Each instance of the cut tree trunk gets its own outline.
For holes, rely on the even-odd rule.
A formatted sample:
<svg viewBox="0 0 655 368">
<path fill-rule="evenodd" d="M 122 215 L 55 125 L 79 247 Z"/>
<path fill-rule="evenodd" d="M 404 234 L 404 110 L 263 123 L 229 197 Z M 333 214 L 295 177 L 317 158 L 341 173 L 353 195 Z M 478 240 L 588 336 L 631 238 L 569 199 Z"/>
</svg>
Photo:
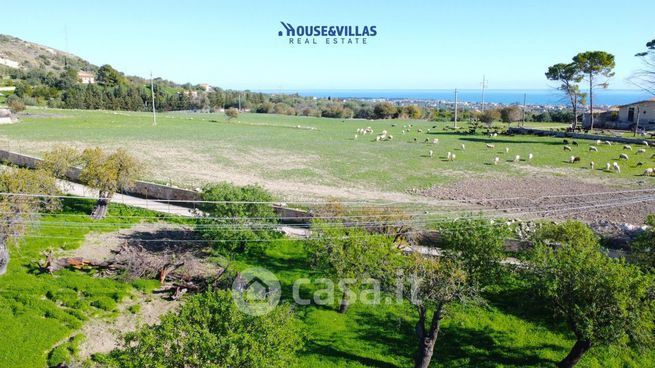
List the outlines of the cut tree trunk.
<svg viewBox="0 0 655 368">
<path fill-rule="evenodd" d="M 9 263 L 10 257 L 9 252 L 5 243 L 4 242 L 0 241 L 0 275 L 2 275 L 6 273 L 8 264 Z"/>
<path fill-rule="evenodd" d="M 426 310 L 424 306 L 419 306 L 419 320 L 417 324 L 416 329 L 419 344 L 415 364 L 415 368 L 428 368 L 432 359 L 434 348 L 439 332 L 441 319 L 443 318 L 442 311 L 442 306 L 438 306 L 434 313 L 429 329 L 426 332 L 425 325 Z"/>
<path fill-rule="evenodd" d="M 345 285 L 344 284 L 343 291 L 343 295 L 338 312 L 344 315 L 347 311 L 349 306 L 349 288 Z"/>
<path fill-rule="evenodd" d="M 586 352 L 590 349 L 592 345 L 591 341 L 577 340 L 573 347 L 567 356 L 561 361 L 557 365 L 558 367 L 563 368 L 570 368 L 575 366 Z"/>
</svg>

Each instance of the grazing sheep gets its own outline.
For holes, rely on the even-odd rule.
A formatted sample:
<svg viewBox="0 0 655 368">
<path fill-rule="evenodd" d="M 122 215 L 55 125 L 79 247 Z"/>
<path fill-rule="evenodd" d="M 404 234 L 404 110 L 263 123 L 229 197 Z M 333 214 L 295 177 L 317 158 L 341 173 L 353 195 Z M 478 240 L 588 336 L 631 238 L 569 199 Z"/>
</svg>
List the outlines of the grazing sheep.
<svg viewBox="0 0 655 368">
<path fill-rule="evenodd" d="M 637 162 L 636 166 L 643 166 L 644 164 L 644 163 L 640 161 L 638 162 Z"/>
<path fill-rule="evenodd" d="M 617 162 L 613 162 L 613 169 L 618 173 L 620 173 L 621 172 L 619 164 Z"/>
<path fill-rule="evenodd" d="M 629 145 L 624 145 L 623 148 L 624 150 L 628 150 L 632 151 L 632 147 Z"/>
<path fill-rule="evenodd" d="M 389 135 L 388 138 L 388 140 L 392 140 L 393 139 L 393 135 Z"/>
<path fill-rule="evenodd" d="M 438 138 L 434 138 L 432 141 L 433 144 L 437 144 L 439 143 L 439 139 Z"/>
<path fill-rule="evenodd" d="M 385 130 L 383 130 L 381 134 L 385 136 L 387 135 L 387 131 Z"/>
<path fill-rule="evenodd" d="M 451 152 L 447 152 L 447 160 L 451 161 L 453 154 Z"/>
<path fill-rule="evenodd" d="M 597 139 L 596 141 L 596 145 L 600 145 L 602 143 L 600 139 Z"/>
<path fill-rule="evenodd" d="M 580 157 L 578 156 L 570 156 L 569 161 L 569 163 L 573 163 L 578 162 L 580 161 Z"/>
<path fill-rule="evenodd" d="M 406 135 L 404 134 L 406 133 L 404 129 L 402 131 L 402 135 Z"/>
<path fill-rule="evenodd" d="M 642 175 L 645 176 L 653 176 L 653 175 L 655 171 L 653 168 L 647 168 Z"/>
<path fill-rule="evenodd" d="M 450 160 L 450 161 L 454 161 L 456 157 L 456 154 L 452 154 Z"/>
<path fill-rule="evenodd" d="M 463 144 L 461 144 L 461 150 L 464 151 L 465 149 L 465 145 Z"/>
<path fill-rule="evenodd" d="M 589 146 L 589 151 L 598 152 L 598 148 L 595 146 Z"/>
<path fill-rule="evenodd" d="M 605 144 L 610 146 L 613 144 L 609 141 L 605 141 Z"/>
<path fill-rule="evenodd" d="M 494 160 L 494 165 L 498 165 L 499 161 L 500 161 L 499 157 L 495 157 Z"/>
<path fill-rule="evenodd" d="M 429 128 L 425 131 L 428 133 L 430 133 L 430 129 Z"/>
<path fill-rule="evenodd" d="M 432 158 L 433 156 L 433 150 L 429 150 L 429 157 Z"/>
<path fill-rule="evenodd" d="M 486 147 L 489 148 L 495 148 L 495 145 L 493 144 L 486 144 Z"/>
<path fill-rule="evenodd" d="M 609 162 L 606 163 L 605 171 L 609 171 L 611 170 L 611 166 Z"/>
<path fill-rule="evenodd" d="M 376 139 L 377 143 L 378 142 L 381 140 L 381 136 L 377 136 Z"/>
<path fill-rule="evenodd" d="M 414 136 L 413 140 L 416 144 L 417 141 L 417 138 L 415 137 Z"/>
<path fill-rule="evenodd" d="M 654 159 L 655 159 L 655 154 L 652 154 L 654 155 L 650 155 L 652 156 L 649 158 Z"/>
<path fill-rule="evenodd" d="M 418 129 L 418 132 L 421 133 L 424 131 L 422 129 Z"/>
<path fill-rule="evenodd" d="M 563 144 L 568 145 L 569 143 L 570 142 L 566 139 L 563 139 Z"/>
<path fill-rule="evenodd" d="M 628 160 L 629 160 L 629 156 L 626 154 L 622 154 L 624 153 L 620 154 L 619 159 Z"/>
<path fill-rule="evenodd" d="M 648 147 L 649 145 L 650 144 L 646 141 L 642 141 L 642 144 Z"/>
<path fill-rule="evenodd" d="M 520 155 L 516 155 L 513 161 L 515 162 L 519 162 L 520 160 Z"/>
<path fill-rule="evenodd" d="M 528 161 L 531 161 L 533 158 L 534 157 L 532 153 L 529 153 L 528 157 Z"/>
<path fill-rule="evenodd" d="M 576 146 L 579 144 L 575 141 L 572 141 L 572 145 Z"/>
<path fill-rule="evenodd" d="M 509 153 L 509 148 L 507 147 L 505 147 L 505 153 Z"/>
<path fill-rule="evenodd" d="M 565 151 L 572 151 L 572 148 L 570 146 L 566 145 L 563 147 L 564 152 Z"/>
<path fill-rule="evenodd" d="M 358 136 L 356 133 L 354 136 L 355 141 L 357 139 L 358 137 Z"/>
<path fill-rule="evenodd" d="M 594 161 L 591 161 L 590 164 L 590 169 L 593 170 L 594 170 L 595 165 Z"/>
<path fill-rule="evenodd" d="M 425 144 L 429 143 L 429 138 L 425 138 L 424 143 L 427 143 Z"/>
<path fill-rule="evenodd" d="M 493 133 L 492 137 L 493 135 L 493 137 L 497 137 L 498 133 Z"/>
<path fill-rule="evenodd" d="M 636 155 L 637 154 L 645 153 L 646 151 L 646 150 L 642 148 L 643 149 L 639 149 L 636 151 Z"/>
</svg>

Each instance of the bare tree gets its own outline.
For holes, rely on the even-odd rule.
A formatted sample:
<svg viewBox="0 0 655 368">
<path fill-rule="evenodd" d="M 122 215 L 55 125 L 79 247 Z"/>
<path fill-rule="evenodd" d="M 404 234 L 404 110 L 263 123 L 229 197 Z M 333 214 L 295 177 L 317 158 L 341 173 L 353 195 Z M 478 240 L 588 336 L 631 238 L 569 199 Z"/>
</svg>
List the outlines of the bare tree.
<svg viewBox="0 0 655 368">
<path fill-rule="evenodd" d="M 655 96 L 655 39 L 646 43 L 646 51 L 638 53 L 634 56 L 641 58 L 643 64 L 643 68 L 635 72 L 629 79 L 630 82 L 650 94 Z"/>
</svg>

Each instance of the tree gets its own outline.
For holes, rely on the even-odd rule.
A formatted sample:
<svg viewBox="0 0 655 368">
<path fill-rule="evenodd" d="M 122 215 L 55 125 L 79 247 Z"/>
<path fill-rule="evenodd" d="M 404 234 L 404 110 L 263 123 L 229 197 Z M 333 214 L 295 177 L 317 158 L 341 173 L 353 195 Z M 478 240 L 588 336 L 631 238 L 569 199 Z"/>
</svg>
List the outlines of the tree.
<svg viewBox="0 0 655 368">
<path fill-rule="evenodd" d="M 650 214 L 644 223 L 650 227 L 645 230 L 631 243 L 631 247 L 636 260 L 646 271 L 655 270 L 655 214 Z"/>
<path fill-rule="evenodd" d="M 492 122 L 499 120 L 500 118 L 500 112 L 496 109 L 490 109 L 483 111 L 479 116 L 479 121 L 483 123 L 489 127 L 494 123 Z"/>
<path fill-rule="evenodd" d="M 135 180 L 142 173 L 142 166 L 140 162 L 128 153 L 125 149 L 121 148 L 110 154 L 103 151 L 100 147 L 85 149 L 81 155 L 82 169 L 80 175 L 80 181 L 90 187 L 99 191 L 99 195 L 96 207 L 93 212 L 92 217 L 97 220 L 105 217 L 112 197 L 117 191 L 122 191 L 128 189 L 133 186 Z"/>
<path fill-rule="evenodd" d="M 229 120 L 237 118 L 239 114 L 239 111 L 235 108 L 230 108 L 225 111 L 225 114 L 228 119 Z"/>
<path fill-rule="evenodd" d="M 500 111 L 500 119 L 509 125 L 514 122 L 520 121 L 522 117 L 522 111 L 519 107 L 514 105 L 503 107 Z"/>
<path fill-rule="evenodd" d="M 441 323 L 449 305 L 456 303 L 465 303 L 476 300 L 477 290 L 469 285 L 468 276 L 462 264 L 455 260 L 446 258 L 432 258 L 424 257 L 418 254 L 411 254 L 409 258 L 406 273 L 409 277 L 409 292 L 406 297 L 417 309 L 419 317 L 416 327 L 416 331 L 418 342 L 418 349 L 415 359 L 415 368 L 428 368 L 432 358 Z M 430 310 L 433 314 L 426 327 L 426 322 Z"/>
<path fill-rule="evenodd" d="M 62 145 L 56 145 L 53 149 L 47 152 L 43 156 L 39 167 L 49 173 L 54 177 L 58 179 L 66 179 L 68 171 L 74 166 L 80 164 L 81 160 L 80 153 L 73 147 Z"/>
<path fill-rule="evenodd" d="M 578 67 L 576 63 L 565 64 L 563 63 L 559 63 L 549 67 L 547 72 L 545 74 L 548 80 L 560 82 L 562 84 L 557 88 L 566 94 L 573 110 L 573 116 L 572 127 L 574 130 L 577 126 L 577 109 L 581 102 L 581 99 L 584 98 L 584 94 L 580 92 L 578 83 L 583 79 L 577 67 Z"/>
<path fill-rule="evenodd" d="M 593 97 L 593 90 L 594 86 L 599 86 L 607 89 L 609 77 L 610 78 L 615 75 L 613 71 L 615 64 L 614 55 L 603 51 L 587 51 L 576 55 L 573 59 L 576 68 L 587 80 L 589 84 L 590 125 L 590 130 L 593 130 L 594 126 Z M 605 78 L 599 82 L 598 78 Z"/>
<path fill-rule="evenodd" d="M 445 251 L 454 252 L 450 257 L 458 257 L 469 277 L 469 282 L 477 287 L 489 285 L 500 277 L 502 270 L 501 262 L 506 258 L 505 249 L 505 239 L 510 236 L 509 228 L 503 224 L 489 224 L 489 219 L 460 219 L 443 225 L 438 229 L 443 237 Z"/>
<path fill-rule="evenodd" d="M 104 85 L 108 87 L 113 87 L 126 84 L 127 82 L 126 78 L 121 73 L 116 70 L 109 64 L 106 64 L 101 66 L 98 70 L 97 75 L 97 79 L 98 83 Z"/>
<path fill-rule="evenodd" d="M 220 252 L 235 253 L 258 250 L 265 245 L 264 241 L 279 237 L 279 233 L 275 228 L 278 220 L 272 206 L 273 199 L 270 193 L 260 186 L 254 185 L 239 187 L 229 183 L 221 183 L 206 186 L 203 190 L 201 197 L 203 201 L 199 208 L 205 216 L 200 219 L 198 228 L 205 239 L 211 241 Z"/>
<path fill-rule="evenodd" d="M 373 109 L 374 115 L 376 119 L 386 119 L 395 117 L 398 113 L 397 107 L 393 104 L 389 102 L 381 102 L 376 104 L 375 104 Z"/>
<path fill-rule="evenodd" d="M 383 234 L 372 233 L 360 227 L 348 227 L 341 224 L 327 223 L 321 220 L 315 220 L 312 224 L 312 230 L 317 239 L 306 244 L 307 249 L 312 258 L 313 265 L 324 274 L 339 282 L 343 292 L 338 313 L 346 313 L 351 301 L 350 288 L 358 286 L 366 279 L 376 279 L 380 284 L 388 285 L 400 265 L 402 254 L 394 242 L 394 238 Z"/>
<path fill-rule="evenodd" d="M 278 306 L 265 316 L 252 316 L 239 310 L 229 291 L 218 290 L 196 295 L 186 299 L 178 313 L 169 313 L 163 316 L 160 324 L 141 327 L 138 331 L 126 334 L 121 348 L 113 351 L 105 359 L 105 365 L 111 367 L 131 368 L 152 367 L 170 368 L 177 367 L 206 367 L 210 368 L 229 367 L 255 368 L 262 367 L 282 368 L 293 366 L 297 358 L 296 353 L 304 347 L 301 332 L 289 306 Z"/>
<path fill-rule="evenodd" d="M 8 245 L 23 236 L 30 221 L 34 219 L 36 213 L 56 209 L 59 204 L 58 199 L 46 196 L 58 194 L 58 188 L 53 177 L 43 170 L 33 170 L 14 168 L 0 171 L 0 193 L 11 193 L 16 195 L 4 194 L 0 196 L 0 275 L 6 273 L 8 264 L 10 259 Z M 40 196 L 30 196 L 30 194 L 37 194 Z"/>
<path fill-rule="evenodd" d="M 655 39 L 654 39 L 646 43 L 646 51 L 638 53 L 634 56 L 641 58 L 642 62 L 643 68 L 634 73 L 630 78 L 633 83 L 645 91 L 655 96 Z"/>
<path fill-rule="evenodd" d="M 555 314 L 563 319 L 574 334 L 576 341 L 568 355 L 558 363 L 558 367 L 574 367 L 592 346 L 619 344 L 630 342 L 638 346 L 653 342 L 653 320 L 655 316 L 655 300 L 653 296 L 654 281 L 653 276 L 641 272 L 637 266 L 626 263 L 624 259 L 611 259 L 604 253 L 594 235 L 585 225 L 578 222 L 571 221 L 558 225 L 548 225 L 536 234 L 536 246 L 532 259 L 532 272 L 536 281 L 536 289 L 549 303 Z"/>
<path fill-rule="evenodd" d="M 25 110 L 25 104 L 22 99 L 16 96 L 17 95 L 12 95 L 7 98 L 6 103 L 10 111 L 15 114 L 21 112 Z"/>
</svg>

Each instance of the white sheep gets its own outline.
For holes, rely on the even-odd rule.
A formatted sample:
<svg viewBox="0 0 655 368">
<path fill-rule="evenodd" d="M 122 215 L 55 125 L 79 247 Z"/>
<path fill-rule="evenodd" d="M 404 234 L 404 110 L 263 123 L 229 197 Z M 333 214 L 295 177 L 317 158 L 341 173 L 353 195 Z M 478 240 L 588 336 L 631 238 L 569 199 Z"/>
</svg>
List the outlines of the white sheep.
<svg viewBox="0 0 655 368">
<path fill-rule="evenodd" d="M 465 149 L 465 145 L 463 144 L 461 144 L 461 150 L 464 151 Z"/>
<path fill-rule="evenodd" d="M 642 144 L 648 147 L 649 145 L 650 144 L 646 141 L 642 141 Z"/>
<path fill-rule="evenodd" d="M 563 147 L 564 151 L 572 151 L 572 148 L 570 146 L 566 145 Z"/>
<path fill-rule="evenodd" d="M 376 139 L 377 142 L 379 142 L 381 138 L 381 136 L 377 136 Z"/>
<path fill-rule="evenodd" d="M 574 163 L 575 161 L 575 156 L 570 156 L 569 161 L 569 163 Z"/>
<path fill-rule="evenodd" d="M 636 155 L 637 154 L 645 153 L 646 151 L 646 150 L 642 148 L 643 149 L 639 149 L 636 151 Z"/>
<path fill-rule="evenodd" d="M 624 145 L 623 148 L 624 150 L 628 150 L 632 151 L 632 147 L 629 145 Z"/>
<path fill-rule="evenodd" d="M 596 140 L 596 145 L 600 145 L 601 144 L 601 140 L 599 139 Z"/>
<path fill-rule="evenodd" d="M 499 161 L 500 161 L 499 157 L 495 157 L 494 160 L 494 165 L 498 165 Z"/>
<path fill-rule="evenodd" d="M 456 154 L 453 153 L 451 156 L 450 160 L 453 161 L 456 159 Z"/>
<path fill-rule="evenodd" d="M 447 160 L 451 161 L 452 155 L 452 153 L 451 152 L 447 152 Z"/>
<path fill-rule="evenodd" d="M 357 139 L 358 137 L 358 136 L 356 133 L 354 136 L 355 141 Z"/>
<path fill-rule="evenodd" d="M 520 155 L 516 155 L 514 159 L 514 162 L 519 162 L 520 160 Z"/>
<path fill-rule="evenodd" d="M 615 171 L 619 173 L 621 172 L 619 164 L 617 162 L 613 162 L 613 167 Z"/>
<path fill-rule="evenodd" d="M 653 168 L 647 168 L 642 175 L 645 176 L 653 176 L 654 170 Z"/>
<path fill-rule="evenodd" d="M 593 170 L 594 170 L 595 164 L 594 160 L 593 162 L 592 160 L 590 163 L 590 169 Z"/>
<path fill-rule="evenodd" d="M 424 131 L 422 129 L 418 129 L 418 132 L 421 133 Z"/>
<path fill-rule="evenodd" d="M 589 151 L 598 152 L 598 148 L 595 146 L 589 146 Z"/>
<path fill-rule="evenodd" d="M 507 147 L 505 147 L 505 153 L 509 153 L 509 148 Z"/>
<path fill-rule="evenodd" d="M 439 143 L 439 139 L 438 138 L 434 138 L 432 141 L 433 144 L 437 144 Z"/>
<path fill-rule="evenodd" d="M 605 141 L 605 144 L 610 146 L 613 144 L 609 141 Z"/>
<path fill-rule="evenodd" d="M 497 137 L 498 133 L 493 133 L 492 135 L 493 137 Z"/>
<path fill-rule="evenodd" d="M 626 154 L 622 154 L 624 153 L 620 154 L 619 159 L 628 160 L 629 160 L 629 156 Z"/>
<path fill-rule="evenodd" d="M 393 135 L 389 135 L 388 138 L 390 140 L 394 139 L 393 138 Z"/>
<path fill-rule="evenodd" d="M 495 148 L 495 145 L 493 144 L 486 144 L 487 149 L 488 148 L 493 148 L 491 149 Z"/>
<path fill-rule="evenodd" d="M 611 169 L 611 165 L 608 161 L 606 164 L 605 171 L 610 171 Z"/>
<path fill-rule="evenodd" d="M 433 156 L 433 150 L 429 150 L 429 157 L 432 158 Z"/>
<path fill-rule="evenodd" d="M 529 153 L 528 156 L 528 161 L 531 161 L 533 158 L 534 157 L 532 153 Z"/>
</svg>

